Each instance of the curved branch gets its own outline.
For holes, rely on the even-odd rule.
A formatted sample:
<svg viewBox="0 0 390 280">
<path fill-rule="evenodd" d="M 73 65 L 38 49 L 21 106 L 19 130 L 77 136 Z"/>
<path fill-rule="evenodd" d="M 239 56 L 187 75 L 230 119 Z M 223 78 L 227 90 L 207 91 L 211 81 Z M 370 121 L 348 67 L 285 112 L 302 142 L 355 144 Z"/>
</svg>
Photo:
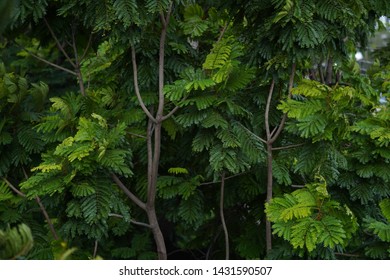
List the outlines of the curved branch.
<svg viewBox="0 0 390 280">
<path fill-rule="evenodd" d="M 4 177 L 2 178 L 5 183 L 17 194 L 20 196 L 25 198 L 26 196 L 23 192 L 19 191 L 13 184 Z"/>
<path fill-rule="evenodd" d="M 43 18 L 44 21 L 51 34 L 57 45 L 57 46 L 59 49 L 64 55 L 67 59 L 70 64 L 75 68 L 76 68 L 76 65 L 71 59 L 65 50 L 60 43 L 57 37 L 51 27 L 46 19 L 47 18 Z"/>
<path fill-rule="evenodd" d="M 156 120 L 149 111 L 146 107 L 146 106 L 142 98 L 139 90 L 138 77 L 138 71 L 136 59 L 135 50 L 134 46 L 131 46 L 131 54 L 133 70 L 134 87 L 135 91 L 137 97 L 139 102 L 142 109 L 151 121 L 152 120 L 155 124 L 156 122 Z"/>
<path fill-rule="evenodd" d="M 121 181 L 117 176 L 118 175 L 111 173 L 112 178 L 117 185 L 132 201 L 141 208 L 141 209 L 146 210 L 146 204 L 143 202 L 128 189 Z"/>
<path fill-rule="evenodd" d="M 285 123 L 287 119 L 287 115 L 286 112 L 283 116 L 279 126 L 275 134 L 271 135 L 271 137 L 270 142 L 272 143 L 276 141 L 284 127 Z M 292 66 L 292 68 L 289 81 L 288 90 L 288 99 L 290 99 L 292 95 L 292 91 L 294 80 L 296 70 L 296 66 L 295 62 Z"/>
</svg>

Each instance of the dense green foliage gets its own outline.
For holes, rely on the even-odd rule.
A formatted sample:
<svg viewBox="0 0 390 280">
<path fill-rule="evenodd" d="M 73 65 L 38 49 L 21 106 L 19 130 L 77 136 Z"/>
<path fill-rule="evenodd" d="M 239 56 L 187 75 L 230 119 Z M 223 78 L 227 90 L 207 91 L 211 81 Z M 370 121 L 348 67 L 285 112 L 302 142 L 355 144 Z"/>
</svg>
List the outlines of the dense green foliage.
<svg viewBox="0 0 390 280">
<path fill-rule="evenodd" d="M 6 23 L 0 22 L 0 31 L 4 29 L 0 43 L 0 238 L 0 258 L 55 259 L 154 259 L 158 258 L 215 259 L 231 258 L 236 259 L 388 259 L 390 255 L 390 116 L 389 112 L 390 68 L 388 47 L 374 52 L 376 61 L 363 76 L 353 54 L 367 47 L 368 39 L 380 24 L 379 16 L 390 16 L 389 1 L 277 0 L 254 1 L 128 0 L 91 1 L 69 0 L 21 0 L 11 5 L 6 1 L 0 8 L 7 12 Z"/>
</svg>

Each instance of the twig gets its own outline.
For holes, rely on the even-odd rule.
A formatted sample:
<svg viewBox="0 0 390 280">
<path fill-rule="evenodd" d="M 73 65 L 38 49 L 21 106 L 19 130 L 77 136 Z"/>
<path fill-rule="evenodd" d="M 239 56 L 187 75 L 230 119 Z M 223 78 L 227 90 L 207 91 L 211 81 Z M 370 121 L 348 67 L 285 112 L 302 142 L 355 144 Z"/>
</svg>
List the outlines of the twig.
<svg viewBox="0 0 390 280">
<path fill-rule="evenodd" d="M 30 51 L 25 48 L 24 49 L 25 51 L 32 56 L 37 59 L 47 64 L 65 72 L 78 76 L 76 72 L 61 66 L 51 62 L 47 60 L 36 55 Z"/>
<path fill-rule="evenodd" d="M 58 235 L 50 218 L 45 208 L 40 199 L 39 196 L 36 196 L 35 199 L 39 206 L 41 211 L 44 216 L 46 221 L 48 224 L 50 230 L 55 240 L 57 240 L 59 239 Z M 17 189 L 12 183 L 5 178 L 3 177 L 4 182 L 16 193 L 20 196 L 26 198 L 26 195 L 22 192 Z M 23 169 L 25 176 L 27 176 L 27 175 Z"/>
<path fill-rule="evenodd" d="M 115 174 L 112 173 L 112 178 L 117 185 L 132 201 L 141 208 L 141 209 L 146 210 L 146 204 L 143 202 L 128 189 Z"/>
<path fill-rule="evenodd" d="M 130 135 L 145 139 L 147 139 L 147 137 L 143 135 L 138 134 L 130 132 L 127 131 L 126 133 Z"/>
<path fill-rule="evenodd" d="M 221 232 L 221 228 L 219 228 L 217 233 L 215 235 L 211 243 L 210 242 L 210 246 L 208 248 L 205 258 L 207 260 L 209 259 L 211 252 L 212 249 L 219 236 Z"/>
<path fill-rule="evenodd" d="M 123 219 L 124 217 L 124 216 L 119 214 L 113 213 L 109 213 L 108 216 L 110 217 L 114 217 Z"/>
<path fill-rule="evenodd" d="M 78 56 L 78 52 L 76 44 L 75 33 L 74 27 L 72 27 L 72 45 L 71 45 L 73 49 L 75 61 L 75 71 L 77 75 L 78 80 L 81 93 L 84 97 L 86 95 L 85 90 L 84 83 L 82 75 L 80 68 L 80 61 Z"/>
<path fill-rule="evenodd" d="M 80 61 L 83 61 L 88 51 L 92 41 L 92 32 L 89 37 L 89 39 L 86 47 L 81 57 L 80 56 Z"/>
<path fill-rule="evenodd" d="M 37 197 L 36 195 L 35 199 L 39 206 L 49 226 L 49 228 L 55 240 L 58 240 L 59 238 L 54 227 L 53 223 L 52 223 L 50 218 L 46 210 L 46 209 L 42 203 L 38 195 Z"/>
<path fill-rule="evenodd" d="M 223 179 L 226 180 L 236 177 L 240 176 L 249 172 L 243 172 L 241 173 L 240 173 L 226 177 Z M 199 184 L 199 186 L 203 185 L 207 185 L 219 183 L 223 182 L 221 180 L 219 181 L 207 182 Z"/>
<path fill-rule="evenodd" d="M 240 123 L 237 124 L 239 125 L 245 130 L 257 139 L 265 144 L 267 144 L 267 141 L 263 139 L 251 131 L 243 125 Z"/>
<path fill-rule="evenodd" d="M 136 225 L 145 226 L 143 227 L 151 228 L 151 226 L 150 225 L 145 223 L 139 222 L 133 219 L 130 219 L 130 222 Z M 114 213 L 110 213 L 107 215 L 111 217 L 124 218 L 123 215 L 118 214 Z"/>
<path fill-rule="evenodd" d="M 162 120 L 163 121 L 169 118 L 180 108 L 181 108 L 178 104 L 176 107 L 172 109 L 169 113 L 161 118 Z M 184 97 L 180 102 L 181 102 L 185 101 L 188 97 L 188 95 Z"/>
<path fill-rule="evenodd" d="M 218 41 L 222 40 L 223 37 L 225 33 L 230 22 L 228 21 L 227 21 L 224 26 L 218 38 L 217 42 L 220 42 Z"/>
<path fill-rule="evenodd" d="M 272 150 L 283 150 L 292 148 L 299 147 L 305 145 L 305 143 L 301 143 L 299 144 L 294 144 L 286 146 L 278 147 L 277 147 L 274 148 L 273 146 Z"/>
<path fill-rule="evenodd" d="M 57 37 L 51 27 L 46 19 L 47 18 L 43 18 L 44 21 L 52 36 L 61 52 L 62 52 L 69 62 L 75 69 L 76 67 L 76 66 L 74 62 L 71 59 L 63 47 L 60 43 Z"/>
<path fill-rule="evenodd" d="M 150 230 L 152 227 L 152 226 L 148 224 L 141 222 L 136 221 L 132 219 L 130 219 L 130 222 L 136 225 L 137 225 L 149 228 Z"/>
</svg>

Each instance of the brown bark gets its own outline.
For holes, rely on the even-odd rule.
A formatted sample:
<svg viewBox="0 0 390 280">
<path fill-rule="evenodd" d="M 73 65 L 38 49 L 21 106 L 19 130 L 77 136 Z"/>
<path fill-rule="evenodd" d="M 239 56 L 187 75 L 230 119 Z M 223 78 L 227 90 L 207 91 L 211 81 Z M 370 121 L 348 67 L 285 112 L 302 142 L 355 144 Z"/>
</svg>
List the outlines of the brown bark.
<svg viewBox="0 0 390 280">
<path fill-rule="evenodd" d="M 220 202 L 220 216 L 223 230 L 225 238 L 225 259 L 228 260 L 229 260 L 230 251 L 229 244 L 229 237 L 228 230 L 226 224 L 224 213 L 224 201 L 225 181 L 225 172 L 223 172 L 221 177 Z"/>
<path fill-rule="evenodd" d="M 267 157 L 267 193 L 266 202 L 268 202 L 272 199 L 273 187 L 273 181 L 272 162 L 273 158 L 272 149 L 272 134 L 270 129 L 269 118 L 269 114 L 272 96 L 274 89 L 275 82 L 276 81 L 272 80 L 267 100 L 265 114 L 265 123 L 266 135 Z M 272 237 L 271 224 L 267 218 L 266 223 L 266 246 L 267 252 L 272 249 Z"/>
<path fill-rule="evenodd" d="M 326 81 L 325 79 L 326 84 L 332 84 L 333 68 L 333 58 L 331 57 L 329 57 L 327 62 L 326 73 Z"/>
<path fill-rule="evenodd" d="M 171 116 L 178 108 L 178 107 L 165 116 L 163 114 L 165 102 L 163 89 L 164 85 L 165 50 L 165 45 L 168 25 L 172 8 L 172 1 L 171 4 L 166 15 L 160 13 L 162 28 L 160 36 L 159 55 L 158 80 L 158 104 L 156 113 L 148 109 L 143 101 L 138 84 L 138 72 L 136 60 L 136 52 L 134 46 L 131 47 L 131 54 L 133 69 L 133 75 L 135 92 L 141 107 L 148 118 L 147 134 L 146 138 L 147 144 L 147 159 L 148 157 L 147 174 L 148 183 L 147 190 L 147 202 L 144 204 L 137 199 L 138 205 L 145 206 L 144 210 L 146 211 L 150 227 L 153 234 L 159 259 L 167 259 L 167 253 L 164 238 L 160 228 L 156 212 L 155 204 L 157 191 L 157 186 L 158 172 L 160 160 L 161 148 L 161 142 L 162 122 Z"/>
<path fill-rule="evenodd" d="M 37 197 L 36 195 L 35 199 L 40 208 L 41 211 L 47 223 L 48 223 L 49 229 L 52 234 L 54 239 L 57 240 L 59 239 L 58 235 L 50 218 L 47 212 L 45 207 L 42 203 L 38 195 Z M 26 195 L 15 187 L 10 181 L 5 178 L 3 178 L 3 181 L 17 194 L 22 197 L 26 198 Z"/>
<path fill-rule="evenodd" d="M 266 202 L 268 202 L 272 199 L 273 193 L 273 173 L 272 169 L 273 153 L 273 143 L 277 140 L 281 133 L 285 125 L 287 118 L 287 114 L 284 114 L 277 129 L 273 129 L 271 132 L 269 121 L 269 115 L 272 98 L 273 93 L 275 84 L 275 80 L 272 80 L 267 100 L 265 112 L 265 122 L 266 136 L 267 158 L 267 193 Z M 272 248 L 272 230 L 270 220 L 269 222 L 267 218 L 266 223 L 266 249 L 268 253 Z M 292 66 L 288 87 L 288 98 L 291 98 L 294 79 L 296 68 L 295 62 Z M 276 149 L 281 149 L 280 147 Z"/>
</svg>

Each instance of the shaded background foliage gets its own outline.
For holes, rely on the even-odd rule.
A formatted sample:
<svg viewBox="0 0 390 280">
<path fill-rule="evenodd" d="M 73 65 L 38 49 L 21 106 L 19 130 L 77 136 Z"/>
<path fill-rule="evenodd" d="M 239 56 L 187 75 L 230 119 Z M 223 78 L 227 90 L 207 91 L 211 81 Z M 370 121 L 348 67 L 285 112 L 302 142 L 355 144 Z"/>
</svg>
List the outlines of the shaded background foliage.
<svg viewBox="0 0 390 280">
<path fill-rule="evenodd" d="M 152 0 L 72 1 L 21 0 L 4 2 L 0 8 L 6 13 L 9 24 L 2 22 L 0 82 L 0 222 L 1 229 L 0 248 L 10 242 L 6 234 L 19 223 L 32 229 L 23 240 L 17 234 L 12 237 L 21 247 L 26 239 L 25 259 L 75 258 L 138 259 L 172 258 L 209 259 L 309 258 L 318 259 L 388 259 L 390 238 L 389 191 L 389 125 L 388 100 L 390 70 L 387 59 L 388 47 L 375 52 L 376 63 L 363 76 L 354 57 L 355 51 L 366 49 L 369 37 L 381 24 L 379 17 L 390 13 L 389 1 L 309 1 L 287 0 L 249 1 L 165 1 Z M 160 143 L 155 197 L 150 196 L 151 183 L 150 160 L 157 155 L 148 149 Z M 149 206 L 155 208 L 159 224 L 151 223 Z M 165 244 L 156 238 L 156 227 L 162 230 Z M 164 119 L 159 122 L 157 113 L 162 103 Z M 160 44 L 166 27 L 167 33 L 163 50 Z M 22 256 L 7 251 L 7 258 Z M 272 245 L 269 238 L 270 222 L 272 222 Z M 156 247 L 166 247 L 166 253 L 161 253 Z M 161 49 L 166 61 L 161 62 Z M 30 248 L 31 236 L 35 245 Z"/>
</svg>

